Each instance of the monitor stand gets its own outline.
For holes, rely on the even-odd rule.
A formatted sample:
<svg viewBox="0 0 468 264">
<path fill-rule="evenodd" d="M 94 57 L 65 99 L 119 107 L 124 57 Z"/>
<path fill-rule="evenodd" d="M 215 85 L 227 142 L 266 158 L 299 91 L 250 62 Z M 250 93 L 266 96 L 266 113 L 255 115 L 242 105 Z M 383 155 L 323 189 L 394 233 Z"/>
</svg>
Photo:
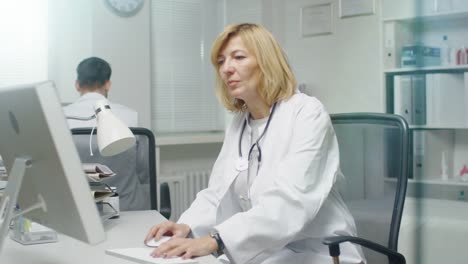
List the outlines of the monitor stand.
<svg viewBox="0 0 468 264">
<path fill-rule="evenodd" d="M 42 208 L 43 211 L 47 211 L 46 203 L 40 194 L 38 197 L 38 202 L 28 208 L 23 208 L 20 212 L 15 214 L 13 211 L 16 206 L 20 190 L 26 169 L 32 167 L 32 159 L 28 157 L 17 157 L 15 160 L 8 178 L 8 182 L 0 201 L 0 253 L 1 253 L 5 240 L 8 235 L 11 220 L 26 213 L 39 208 Z"/>
</svg>

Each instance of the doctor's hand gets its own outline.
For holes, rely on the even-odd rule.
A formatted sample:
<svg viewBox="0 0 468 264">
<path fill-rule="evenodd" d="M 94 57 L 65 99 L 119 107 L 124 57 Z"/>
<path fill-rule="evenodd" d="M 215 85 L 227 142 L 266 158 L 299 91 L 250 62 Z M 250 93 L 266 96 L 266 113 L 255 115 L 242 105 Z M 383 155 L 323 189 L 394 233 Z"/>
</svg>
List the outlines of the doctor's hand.
<svg viewBox="0 0 468 264">
<path fill-rule="evenodd" d="M 191 230 L 191 229 L 188 225 L 184 224 L 178 224 L 171 221 L 167 221 L 160 224 L 154 225 L 150 230 L 144 241 L 146 243 L 150 240 L 152 239 L 159 240 L 163 235 L 175 237 L 173 238 L 183 238 L 187 237 Z"/>
<path fill-rule="evenodd" d="M 204 237 L 195 239 L 189 238 L 172 238 L 166 242 L 162 244 L 151 253 L 151 256 L 156 257 L 170 258 L 179 256 L 185 259 L 198 256 L 203 256 L 208 255 L 217 250 L 218 245 L 215 239 L 209 236 Z"/>
</svg>

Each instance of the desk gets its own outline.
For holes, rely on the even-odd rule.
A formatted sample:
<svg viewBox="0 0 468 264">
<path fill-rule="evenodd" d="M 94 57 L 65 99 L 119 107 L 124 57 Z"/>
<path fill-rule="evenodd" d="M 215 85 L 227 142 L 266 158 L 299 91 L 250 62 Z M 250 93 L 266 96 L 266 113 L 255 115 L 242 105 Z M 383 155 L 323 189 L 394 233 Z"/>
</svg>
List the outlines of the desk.
<svg viewBox="0 0 468 264">
<path fill-rule="evenodd" d="M 6 237 L 5 247 L 0 253 L 0 263 L 11 264 L 75 264 L 79 263 L 100 264 L 130 264 L 135 262 L 133 262 L 105 254 L 105 249 L 137 247 L 143 247 L 143 240 L 152 225 L 165 220 L 157 211 L 127 211 L 121 213 L 120 218 L 106 221 L 104 225 L 106 231 L 107 239 L 102 243 L 93 246 L 71 238 L 64 235 L 59 234 L 59 242 L 55 243 L 43 244 L 24 246 Z M 210 255 L 198 258 L 200 264 L 219 264 L 220 262 Z"/>
</svg>

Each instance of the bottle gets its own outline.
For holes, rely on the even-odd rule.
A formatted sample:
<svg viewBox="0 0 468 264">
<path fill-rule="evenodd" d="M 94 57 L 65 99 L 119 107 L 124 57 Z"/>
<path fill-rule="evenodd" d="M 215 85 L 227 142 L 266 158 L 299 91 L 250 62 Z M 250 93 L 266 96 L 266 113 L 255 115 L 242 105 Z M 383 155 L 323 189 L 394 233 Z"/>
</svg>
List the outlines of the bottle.
<svg viewBox="0 0 468 264">
<path fill-rule="evenodd" d="M 441 64 L 445 66 L 451 65 L 452 64 L 451 59 L 451 48 L 448 42 L 448 38 L 446 34 L 445 36 L 444 34 L 441 46 Z"/>
<path fill-rule="evenodd" d="M 464 60 L 465 64 L 468 64 L 468 48 L 463 47 L 464 56 Z"/>
<path fill-rule="evenodd" d="M 442 152 L 441 163 L 441 180 L 448 180 L 448 171 L 447 156 L 446 158 L 447 152 L 445 151 Z"/>
<path fill-rule="evenodd" d="M 466 49 L 463 45 L 462 48 L 457 51 L 457 65 L 462 65 L 467 64 L 467 56 Z"/>
</svg>

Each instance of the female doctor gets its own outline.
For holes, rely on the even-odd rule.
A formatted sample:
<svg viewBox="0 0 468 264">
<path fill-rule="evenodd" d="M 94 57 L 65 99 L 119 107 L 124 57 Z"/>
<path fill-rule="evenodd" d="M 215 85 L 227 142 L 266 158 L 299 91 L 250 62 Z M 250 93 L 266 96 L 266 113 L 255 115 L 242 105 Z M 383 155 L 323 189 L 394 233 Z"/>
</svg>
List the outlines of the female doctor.
<svg viewBox="0 0 468 264">
<path fill-rule="evenodd" d="M 282 50 L 272 35 L 263 26 L 252 24 L 230 25 L 216 38 L 211 51 L 211 60 L 217 72 L 217 95 L 226 108 L 236 114 L 226 134 L 222 149 L 214 165 L 208 188 L 199 192 L 196 199 L 175 224 L 169 221 L 153 226 L 145 240 L 158 239 L 163 235 L 172 235 L 171 239 L 153 251 L 152 256 L 163 257 L 181 256 L 186 258 L 216 253 L 224 263 L 273 263 L 278 264 L 331 263 L 332 259 L 328 255 L 328 248 L 321 243 L 322 238 L 335 235 L 355 235 L 356 230 L 354 221 L 335 187 L 336 182 L 340 177 L 338 144 L 328 114 L 317 99 L 301 93 L 296 89 L 296 80 Z M 341 247 L 341 263 L 360 263 L 364 260 L 360 248 L 348 243 Z"/>
</svg>

